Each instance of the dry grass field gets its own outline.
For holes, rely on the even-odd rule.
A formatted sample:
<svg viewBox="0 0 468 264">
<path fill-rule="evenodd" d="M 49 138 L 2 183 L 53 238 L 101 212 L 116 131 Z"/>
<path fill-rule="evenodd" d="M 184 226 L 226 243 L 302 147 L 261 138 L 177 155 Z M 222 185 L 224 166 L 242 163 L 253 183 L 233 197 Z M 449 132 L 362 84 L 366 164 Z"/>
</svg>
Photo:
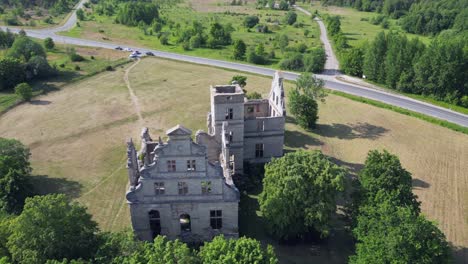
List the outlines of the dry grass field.
<svg viewBox="0 0 468 264">
<path fill-rule="evenodd" d="M 112 72 L 107 72 L 68 86 L 61 90 L 38 98 L 31 103 L 18 106 L 0 117 L 0 136 L 19 139 L 30 147 L 32 153 L 31 157 L 36 188 L 43 193 L 52 192 L 66 192 L 85 205 L 103 230 L 118 230 L 129 227 L 129 212 L 124 198 L 127 182 L 125 163 L 125 138 L 132 137 L 138 141 L 140 123 L 124 80 L 125 68 L 119 68 Z M 468 136 L 407 116 L 353 101 L 330 94 L 325 104 L 320 105 L 319 128 L 309 133 L 299 128 L 288 118 L 285 149 L 320 149 L 336 161 L 347 167 L 354 173 L 360 169 L 368 151 L 372 149 L 386 149 L 399 156 L 404 166 L 414 175 L 414 190 L 422 202 L 422 211 L 428 218 L 437 222 L 452 244 L 460 249 L 455 252 L 459 263 L 468 257 Z M 164 136 L 164 131 L 178 123 L 184 124 L 194 131 L 205 128 L 206 114 L 209 110 L 209 85 L 226 83 L 237 73 L 220 69 L 152 58 L 143 60 L 130 71 L 129 80 L 142 112 L 143 124 L 149 127 L 153 137 Z M 308 245 L 297 247 L 276 246 L 283 263 L 308 263 L 312 260 L 329 263 L 343 263 L 348 253 L 339 252 L 342 245 L 333 245 L 332 240 L 340 242 L 339 237 L 331 239 L 332 245 L 319 248 Z M 259 92 L 266 96 L 272 79 L 246 74 L 248 78 L 246 90 Z"/>
</svg>

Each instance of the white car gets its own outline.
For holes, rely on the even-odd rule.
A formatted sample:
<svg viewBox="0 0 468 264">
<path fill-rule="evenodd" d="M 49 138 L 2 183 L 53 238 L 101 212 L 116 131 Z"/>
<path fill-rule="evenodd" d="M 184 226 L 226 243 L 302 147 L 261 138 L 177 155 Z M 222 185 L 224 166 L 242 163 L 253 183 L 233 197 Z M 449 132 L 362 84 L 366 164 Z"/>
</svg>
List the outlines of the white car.
<svg viewBox="0 0 468 264">
<path fill-rule="evenodd" d="M 133 53 L 129 55 L 129 57 L 130 59 L 139 58 L 139 55 Z"/>
<path fill-rule="evenodd" d="M 122 49 L 125 51 L 132 52 L 133 50 L 132 49 L 127 47 L 127 48 Z"/>
</svg>

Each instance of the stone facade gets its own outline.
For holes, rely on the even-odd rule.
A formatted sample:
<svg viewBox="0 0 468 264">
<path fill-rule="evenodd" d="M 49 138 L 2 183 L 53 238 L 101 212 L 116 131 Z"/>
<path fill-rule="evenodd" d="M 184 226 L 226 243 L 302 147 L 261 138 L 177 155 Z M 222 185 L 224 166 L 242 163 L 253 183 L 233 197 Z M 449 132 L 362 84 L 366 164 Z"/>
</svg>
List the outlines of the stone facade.
<svg viewBox="0 0 468 264">
<path fill-rule="evenodd" d="M 194 142 L 191 137 L 192 133 L 189 129 L 179 125 L 167 131 L 168 141 L 164 142 L 160 139 L 154 141 L 149 134 L 148 129 L 144 128 L 141 135 L 141 148 L 138 154 L 132 140 L 127 141 L 127 164 L 130 186 L 126 196 L 130 209 L 132 226 L 138 238 L 151 241 L 157 234 L 165 235 L 171 239 L 179 238 L 185 241 L 198 241 L 209 240 L 220 233 L 228 237 L 238 237 L 238 212 L 239 192 L 233 182 L 232 175 L 236 173 L 242 173 L 244 161 L 254 163 L 267 162 L 273 157 L 283 156 L 284 130 L 286 112 L 284 98 L 283 79 L 280 73 L 275 73 L 268 99 L 248 100 L 240 86 L 236 84 L 210 87 L 211 97 L 211 111 L 207 117 L 208 132 L 197 131 Z"/>
</svg>

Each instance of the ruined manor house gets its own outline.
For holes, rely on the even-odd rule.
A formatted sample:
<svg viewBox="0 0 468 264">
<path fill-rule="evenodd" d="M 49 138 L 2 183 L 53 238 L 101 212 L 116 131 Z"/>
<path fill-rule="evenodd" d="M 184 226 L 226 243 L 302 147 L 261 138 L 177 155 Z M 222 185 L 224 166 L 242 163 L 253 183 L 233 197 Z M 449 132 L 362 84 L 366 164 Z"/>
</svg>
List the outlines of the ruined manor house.
<svg viewBox="0 0 468 264">
<path fill-rule="evenodd" d="M 196 131 L 194 142 L 191 131 L 180 124 L 166 131 L 168 139 L 165 143 L 160 139 L 152 140 L 147 128 L 143 129 L 141 135 L 141 150 L 137 151 L 131 138 L 127 143 L 128 160 L 127 164 L 130 186 L 126 196 L 130 209 L 132 226 L 138 238 L 144 240 L 151 240 L 158 235 L 164 235 L 171 239 L 179 238 L 184 241 L 200 241 L 209 240 L 222 233 L 227 237 L 238 237 L 238 214 L 239 192 L 232 180 L 233 174 L 242 174 L 244 162 L 253 163 L 266 163 L 273 157 L 281 157 L 283 152 L 285 116 L 286 116 L 282 73 L 277 72 L 274 77 L 268 99 L 247 99 L 239 84 L 210 86 L 211 110 L 207 116 L 208 132 Z"/>
</svg>

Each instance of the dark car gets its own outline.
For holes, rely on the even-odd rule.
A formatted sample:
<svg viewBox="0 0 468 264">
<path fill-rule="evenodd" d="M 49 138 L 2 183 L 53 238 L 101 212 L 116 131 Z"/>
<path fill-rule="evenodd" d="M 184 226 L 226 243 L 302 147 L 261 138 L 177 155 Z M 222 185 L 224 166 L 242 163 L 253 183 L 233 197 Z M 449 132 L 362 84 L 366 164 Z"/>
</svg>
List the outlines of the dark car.
<svg viewBox="0 0 468 264">
<path fill-rule="evenodd" d="M 153 52 L 148 51 L 147 53 L 146 51 L 146 55 L 149 56 L 155 56 Z"/>
<path fill-rule="evenodd" d="M 123 48 L 119 46 L 114 49 L 118 50 L 123 50 Z"/>
<path fill-rule="evenodd" d="M 141 53 L 141 52 L 137 50 L 136 49 L 135 54 L 140 55 Z"/>
</svg>

